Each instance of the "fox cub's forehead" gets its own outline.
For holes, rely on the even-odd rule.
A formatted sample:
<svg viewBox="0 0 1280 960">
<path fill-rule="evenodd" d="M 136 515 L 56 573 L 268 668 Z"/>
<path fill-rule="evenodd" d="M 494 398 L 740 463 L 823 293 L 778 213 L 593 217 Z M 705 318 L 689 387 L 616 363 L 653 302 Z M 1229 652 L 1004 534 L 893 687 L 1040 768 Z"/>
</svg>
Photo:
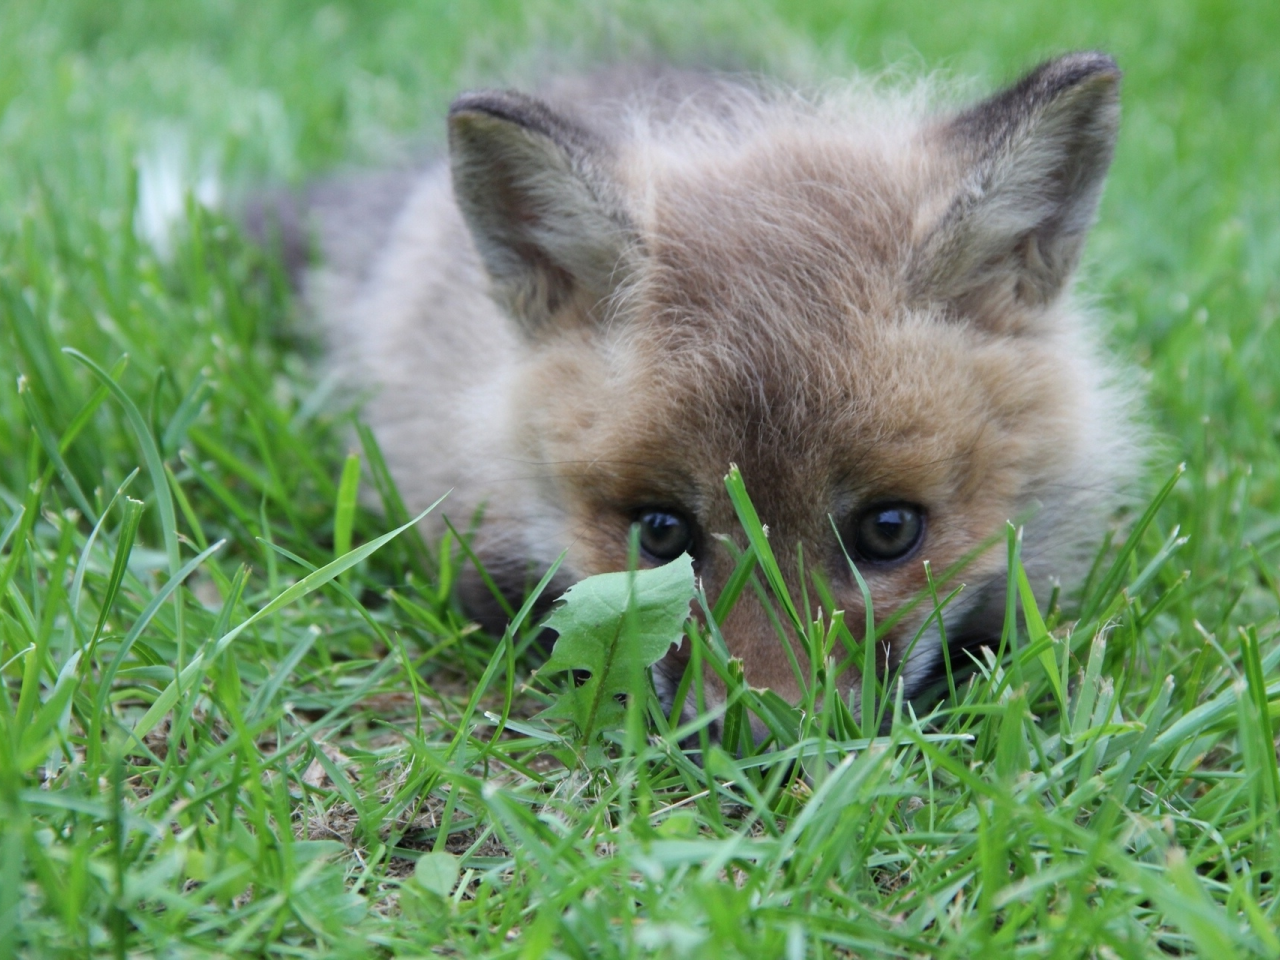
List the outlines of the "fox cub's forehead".
<svg viewBox="0 0 1280 960">
<path fill-rule="evenodd" d="M 928 503 L 1008 498 L 1058 456 L 1053 447 L 1066 443 L 1075 389 L 1047 340 L 994 337 L 933 312 L 897 304 L 874 316 L 862 304 L 818 291 L 790 302 L 771 293 L 765 306 L 748 291 L 730 291 L 723 302 L 694 302 L 679 292 L 669 293 L 669 311 L 633 323 L 611 365 L 626 387 L 612 403 L 631 412 L 622 429 L 595 435 L 607 449 L 591 451 L 594 458 L 672 465 L 684 473 L 698 473 L 697 487 L 714 492 L 731 461 L 756 483 L 754 496 L 777 497 L 782 503 L 763 504 L 779 515 L 812 504 L 826 511 L 828 497 L 901 496 Z M 601 424 L 617 423 L 617 414 L 601 415 Z"/>
<path fill-rule="evenodd" d="M 759 471 L 777 476 L 803 474 L 802 482 L 901 473 L 925 484 L 933 474 L 947 485 L 986 432 L 1008 404 L 1023 410 L 1042 409 L 1044 386 L 1058 379 L 1051 370 L 1028 376 L 1042 361 L 1038 349 L 988 335 L 914 299 L 906 278 L 920 220 L 936 218 L 936 197 L 955 187 L 947 158 L 936 157 L 918 129 L 889 131 L 829 130 L 807 123 L 712 149 L 660 171 L 654 179 L 639 279 L 628 300 L 628 361 L 642 405 L 665 408 L 651 423 L 670 427 L 722 460 L 757 461 Z"/>
<path fill-rule="evenodd" d="M 737 462 L 749 476 L 780 486 L 792 485 L 810 500 L 822 490 L 867 494 L 893 492 L 921 497 L 967 495 L 960 489 L 982 483 L 982 473 L 1006 471 L 1005 481 L 1013 481 L 1027 452 L 1020 435 L 1058 414 L 1056 397 L 1071 394 L 1047 356 L 1003 343 L 981 343 L 968 330 L 916 315 L 881 325 L 873 334 L 855 328 L 848 336 L 805 336 L 803 325 L 756 326 L 754 337 L 705 336 L 697 324 L 666 326 L 661 338 L 634 338 L 626 360 L 628 388 L 619 403 L 634 411 L 610 456 L 643 448 L 640 461 L 677 463 L 710 471 L 702 481 L 715 487 L 729 462 Z"/>
<path fill-rule="evenodd" d="M 729 146 L 720 145 L 696 151 L 694 157 L 651 173 L 645 243 L 650 293 L 669 317 L 679 316 L 683 307 L 691 313 L 732 314 L 740 321 L 787 322 L 779 313 L 818 324 L 834 319 L 847 323 L 849 314 L 888 311 L 902 294 L 901 279 L 918 213 L 929 191 L 925 170 L 932 165 L 913 139 L 861 141 L 856 134 L 831 135 L 806 125 L 791 127 Z"/>
<path fill-rule="evenodd" d="M 825 131 L 808 122 L 744 141 L 715 145 L 652 176 L 639 268 L 623 304 L 630 367 L 644 369 L 637 381 L 652 390 L 684 398 L 678 403 L 689 415 L 726 428 L 735 421 L 786 433 L 803 424 L 806 436 L 821 422 L 846 435 L 875 411 L 877 433 L 910 433 L 921 398 L 955 366 L 946 362 L 969 347 L 967 333 L 914 307 L 904 279 L 917 218 L 929 194 L 929 162 L 918 137 L 859 137 L 856 131 Z"/>
</svg>

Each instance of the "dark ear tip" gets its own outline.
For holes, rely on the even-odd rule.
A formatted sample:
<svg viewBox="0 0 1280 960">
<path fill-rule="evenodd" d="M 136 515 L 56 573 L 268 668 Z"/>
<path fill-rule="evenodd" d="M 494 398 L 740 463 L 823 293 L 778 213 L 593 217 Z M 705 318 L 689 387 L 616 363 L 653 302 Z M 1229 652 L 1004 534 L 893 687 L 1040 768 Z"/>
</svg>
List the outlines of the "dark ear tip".
<svg viewBox="0 0 1280 960">
<path fill-rule="evenodd" d="M 527 104 L 528 98 L 512 91 L 490 90 L 479 90 L 465 92 L 456 97 L 449 107 L 448 120 L 481 114 L 502 120 L 519 123 L 521 107 L 528 109 Z"/>
<path fill-rule="evenodd" d="M 475 125 L 475 121 L 485 119 L 519 128 L 527 132 L 545 137 L 563 147 L 571 145 L 582 147 L 592 142 L 592 138 L 571 119 L 560 115 L 540 99 L 516 91 L 502 90 L 480 90 L 461 94 L 451 104 L 448 114 L 448 125 L 451 130 L 458 131 Z"/>
<path fill-rule="evenodd" d="M 1109 72 L 1118 74 L 1120 69 L 1114 58 L 1105 52 L 1095 51 L 1077 51 L 1065 54 L 1050 61 L 1062 67 L 1083 74 L 1091 74 Z"/>
<path fill-rule="evenodd" d="M 1100 81 L 1110 81 L 1111 86 L 1116 86 L 1123 74 L 1114 58 L 1107 54 L 1097 51 L 1079 51 L 1060 56 L 1044 63 L 1030 73 L 1024 82 L 1030 82 L 1050 96 L 1085 83 Z"/>
</svg>

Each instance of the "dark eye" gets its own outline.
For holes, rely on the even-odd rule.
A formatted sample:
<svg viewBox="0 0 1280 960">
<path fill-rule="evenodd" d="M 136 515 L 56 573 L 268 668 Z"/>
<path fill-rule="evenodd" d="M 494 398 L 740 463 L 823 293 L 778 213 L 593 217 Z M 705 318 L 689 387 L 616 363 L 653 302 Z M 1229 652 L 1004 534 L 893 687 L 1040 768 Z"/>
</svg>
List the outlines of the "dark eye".
<svg viewBox="0 0 1280 960">
<path fill-rule="evenodd" d="M 680 514 L 669 510 L 648 509 L 638 514 L 636 521 L 640 529 L 640 546 L 650 558 L 663 562 L 671 560 L 686 552 L 691 552 L 693 537 L 692 526 L 689 520 Z"/>
<path fill-rule="evenodd" d="M 859 556 L 872 562 L 887 562 L 899 560 L 911 552 L 920 541 L 924 529 L 923 510 L 908 503 L 889 502 L 873 505 L 862 512 L 857 518 L 853 532 L 853 546 Z"/>
</svg>

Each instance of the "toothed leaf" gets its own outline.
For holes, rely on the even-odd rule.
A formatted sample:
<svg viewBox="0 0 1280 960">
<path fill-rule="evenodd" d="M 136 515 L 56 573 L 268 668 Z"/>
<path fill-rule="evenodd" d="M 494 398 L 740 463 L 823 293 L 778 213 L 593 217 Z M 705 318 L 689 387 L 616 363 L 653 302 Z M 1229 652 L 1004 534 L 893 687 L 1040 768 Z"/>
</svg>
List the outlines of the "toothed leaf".
<svg viewBox="0 0 1280 960">
<path fill-rule="evenodd" d="M 686 554 L 660 567 L 632 572 L 607 573 L 587 578 L 569 589 L 544 625 L 558 633 L 551 657 L 539 672 L 546 674 L 574 670 L 588 674 L 585 680 L 565 692 L 543 716 L 573 720 L 588 744 L 600 730 L 621 725 L 625 710 L 617 698 L 638 689 L 645 672 L 681 640 L 694 594 L 692 559 Z"/>
</svg>

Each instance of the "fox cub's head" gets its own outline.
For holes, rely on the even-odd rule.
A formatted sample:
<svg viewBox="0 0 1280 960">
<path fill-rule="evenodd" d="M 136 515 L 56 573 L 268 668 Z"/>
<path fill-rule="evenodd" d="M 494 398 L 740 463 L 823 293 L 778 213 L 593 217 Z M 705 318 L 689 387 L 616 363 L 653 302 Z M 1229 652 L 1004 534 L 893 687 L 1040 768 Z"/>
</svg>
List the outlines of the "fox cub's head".
<svg viewBox="0 0 1280 960">
<path fill-rule="evenodd" d="M 850 622 L 862 622 L 863 600 L 844 551 L 868 583 L 878 618 L 887 616 L 926 587 L 923 560 L 938 574 L 977 552 L 956 578 L 967 586 L 946 617 L 952 643 L 980 643 L 1000 628 L 1005 550 L 980 550 L 1012 519 L 1026 523 L 1025 559 L 1034 577 L 1067 573 L 1081 543 L 1094 541 L 1124 460 L 1122 403 L 1107 385 L 1084 322 L 1069 304 L 1068 286 L 1096 207 L 1117 134 L 1119 70 L 1108 56 L 1077 53 L 1046 63 L 1009 89 L 963 112 L 930 116 L 902 97 L 831 95 L 815 99 L 708 78 L 655 79 L 631 100 L 560 107 L 515 93 L 480 92 L 459 97 L 449 115 L 454 192 L 499 301 L 520 329 L 528 350 L 517 395 L 517 432 L 544 472 L 544 509 L 529 537 L 551 537 L 577 576 L 625 568 L 630 527 L 639 523 L 644 562 L 657 565 L 688 551 L 713 601 L 735 564 L 727 540 L 742 542 L 722 478 L 736 462 L 798 598 L 801 566 L 820 575 Z M 772 618 L 755 600 L 742 600 L 723 627 L 732 653 L 744 660 L 747 681 L 794 695 L 797 681 Z M 902 667 L 909 696 L 929 682 L 941 661 L 934 627 L 900 661 L 931 607 L 926 604 L 891 630 L 884 668 Z M 679 650 L 658 671 L 660 690 L 680 674 Z"/>
</svg>

